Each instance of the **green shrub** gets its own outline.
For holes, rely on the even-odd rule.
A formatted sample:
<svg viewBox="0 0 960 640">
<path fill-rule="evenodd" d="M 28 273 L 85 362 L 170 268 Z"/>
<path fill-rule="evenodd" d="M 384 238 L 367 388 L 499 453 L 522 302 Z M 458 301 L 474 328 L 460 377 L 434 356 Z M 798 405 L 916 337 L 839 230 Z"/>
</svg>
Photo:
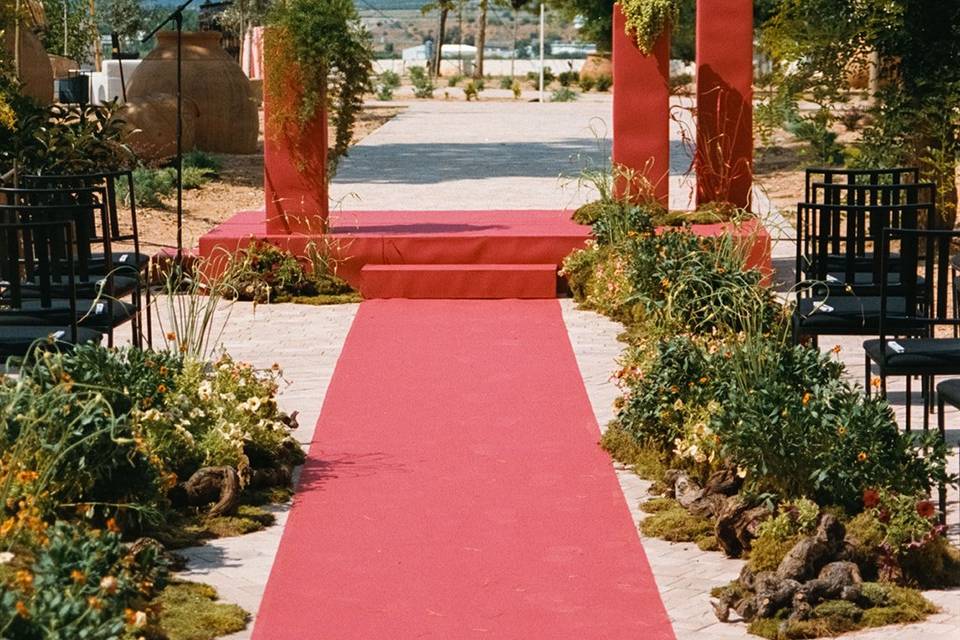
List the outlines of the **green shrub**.
<svg viewBox="0 0 960 640">
<path fill-rule="evenodd" d="M 552 92 L 551 97 L 551 102 L 568 102 L 577 100 L 578 96 L 576 92 L 566 87 L 562 87 Z"/>
<path fill-rule="evenodd" d="M 576 83 L 579 78 L 579 73 L 575 71 L 565 71 L 560 73 L 557 77 L 559 84 L 563 87 L 569 87 Z"/>
<path fill-rule="evenodd" d="M 688 73 L 680 73 L 682 74 L 671 75 L 669 82 L 669 87 L 671 95 L 688 95 L 690 92 L 690 86 L 694 79 L 692 75 Z"/>
<path fill-rule="evenodd" d="M 579 79 L 579 83 L 580 89 L 584 92 L 588 92 L 592 90 L 596 85 L 596 80 L 590 76 L 586 76 Z"/>
<path fill-rule="evenodd" d="M 479 90 L 477 85 L 474 81 L 470 81 L 464 88 L 464 93 L 467 101 L 478 99 Z"/>
<path fill-rule="evenodd" d="M 176 176 L 175 171 L 168 169 L 154 169 L 139 167 L 133 170 L 134 194 L 138 205 L 153 208 L 164 208 L 163 198 L 171 196 L 176 190 Z M 128 195 L 124 192 L 122 196 L 124 200 L 128 200 Z"/>
<path fill-rule="evenodd" d="M 89 530 L 85 527 L 58 522 L 49 529 L 49 540 L 35 552 L 35 559 L 30 568 L 18 571 L 14 580 L 0 591 L 0 625 L 6 638 L 21 639 L 64 637 L 47 635 L 50 630 L 69 629 L 69 637 L 96 640 L 116 640 L 128 630 L 135 631 L 148 623 L 148 615 L 143 606 L 144 600 L 155 588 L 162 588 L 167 570 L 150 546 L 135 556 L 129 554 L 121 544 L 119 534 L 112 531 Z M 142 610 L 139 615 L 131 615 L 135 608 Z"/>
<path fill-rule="evenodd" d="M 421 99 L 432 98 L 435 87 L 432 79 L 424 68 L 415 66 L 410 68 L 409 72 L 414 91 L 414 97 Z"/>
<path fill-rule="evenodd" d="M 395 89 L 401 87 L 401 77 L 395 72 L 391 70 L 386 70 L 378 75 L 378 81 L 380 85 L 391 89 Z"/>
<path fill-rule="evenodd" d="M 194 149 L 183 154 L 183 165 L 185 169 L 189 167 L 208 171 L 210 176 L 222 170 L 222 163 L 221 159 L 214 155 L 198 149 Z"/>
<path fill-rule="evenodd" d="M 448 77 L 448 87 L 456 87 L 463 80 L 463 76 L 458 74 Z"/>
<path fill-rule="evenodd" d="M 596 90 L 599 92 L 607 92 L 613 84 L 613 80 L 611 76 L 607 75 L 600 75 L 596 80 Z"/>
<path fill-rule="evenodd" d="M 593 233 L 598 243 L 602 245 L 618 245 L 639 234 L 652 234 L 654 228 L 650 215 L 651 207 L 623 202 L 611 202 L 599 207 L 599 214 L 592 224 Z"/>
<path fill-rule="evenodd" d="M 505 76 L 500 78 L 499 83 L 499 88 L 506 90 L 511 90 L 514 82 L 514 78 L 509 76 Z"/>
<path fill-rule="evenodd" d="M 673 542 L 696 542 L 706 537 L 713 536 L 714 524 L 708 519 L 692 515 L 678 504 L 675 508 L 663 510 L 648 516 L 640 524 L 640 529 L 644 535 L 658 538 Z"/>
</svg>

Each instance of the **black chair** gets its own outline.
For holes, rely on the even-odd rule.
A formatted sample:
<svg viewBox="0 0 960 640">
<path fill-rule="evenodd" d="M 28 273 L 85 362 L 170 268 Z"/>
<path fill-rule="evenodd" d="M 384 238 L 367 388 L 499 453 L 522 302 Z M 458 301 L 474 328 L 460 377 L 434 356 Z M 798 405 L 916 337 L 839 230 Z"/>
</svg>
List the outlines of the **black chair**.
<svg viewBox="0 0 960 640">
<path fill-rule="evenodd" d="M 100 248 L 108 261 L 112 259 L 110 236 L 102 232 L 108 225 L 105 197 L 101 188 L 47 189 L 22 189 L 2 188 L 0 194 L 4 201 L 0 206 L 0 218 L 9 222 L 25 223 L 58 221 L 72 223 L 76 231 L 73 241 L 75 245 L 75 291 L 83 312 L 81 324 L 108 332 L 108 344 L 113 345 L 115 328 L 129 321 L 134 323 L 134 343 L 138 346 L 143 345 L 139 337 L 140 296 L 136 294 L 140 287 L 140 277 L 119 276 L 112 270 L 102 275 L 91 272 L 90 263 L 94 247 Z M 38 297 L 39 284 L 27 277 L 19 286 L 24 297 Z M 66 298 L 65 283 L 53 288 L 53 294 Z M 123 302 L 120 298 L 133 293 L 133 303 Z M 61 306 L 58 313 L 65 311 Z"/>
<path fill-rule="evenodd" d="M 817 167 L 813 167 L 805 169 L 805 181 L 804 202 L 817 202 L 814 200 L 813 187 L 814 183 L 858 185 L 896 185 L 916 183 L 920 182 L 920 170 L 915 167 L 903 167 L 876 169 L 860 169 Z"/>
<path fill-rule="evenodd" d="M 887 226 L 899 227 L 904 225 L 898 220 L 900 205 L 925 204 L 933 206 L 936 201 L 936 183 L 921 183 L 869 185 L 816 182 L 809 186 L 807 205 L 834 205 L 831 216 L 824 216 L 818 221 L 832 231 L 832 240 L 826 251 L 820 256 L 825 262 L 827 272 L 868 272 L 875 269 L 880 260 L 874 249 L 879 245 L 881 230 Z M 841 254 L 840 245 L 846 227 L 858 241 L 854 251 Z M 809 238 L 813 230 L 801 227 L 797 230 L 800 236 Z M 807 261 L 802 266 L 805 274 L 810 275 L 814 266 Z M 926 222 L 923 216 L 930 215 L 933 211 L 920 211 L 919 226 Z M 894 269 L 899 257 L 892 253 L 889 264 Z"/>
<path fill-rule="evenodd" d="M 88 342 L 99 343 L 104 334 L 96 329 L 79 326 L 79 307 L 75 291 L 76 271 L 74 248 L 75 244 L 73 224 L 65 221 L 25 223 L 0 223 L 0 328 L 0 357 L 25 356 L 34 348 L 75 345 Z M 22 276 L 39 283 L 39 297 L 24 297 L 21 285 Z M 61 290 L 65 286 L 68 293 L 66 299 L 55 295 L 54 288 Z"/>
<path fill-rule="evenodd" d="M 945 405 L 948 403 L 956 408 L 960 408 L 960 379 L 955 378 L 940 382 L 936 387 L 937 402 L 938 410 L 938 429 L 940 438 L 946 447 L 945 414 Z M 941 482 L 939 485 L 939 499 L 941 515 L 941 523 L 946 524 L 946 509 L 947 495 L 946 484 Z"/>
<path fill-rule="evenodd" d="M 141 251 L 138 227 L 133 171 L 128 169 L 84 174 L 64 175 L 29 175 L 21 177 L 21 184 L 25 187 L 55 189 L 98 188 L 103 190 L 109 226 L 105 233 L 109 237 L 113 251 L 109 263 L 103 253 L 95 252 L 90 256 L 90 269 L 92 273 L 104 274 L 112 271 L 122 276 L 142 278 L 145 301 L 135 300 L 136 305 L 145 311 L 146 318 L 145 325 L 146 343 L 152 346 L 152 337 L 150 273 L 150 257 Z M 132 251 L 116 249 L 118 245 L 132 246 Z M 134 297 L 139 297 L 141 292 L 140 287 L 134 291 Z M 121 198 L 121 191 L 125 192 L 125 198 Z"/>
<path fill-rule="evenodd" d="M 792 321 L 794 340 L 799 341 L 806 336 L 812 336 L 815 343 L 819 335 L 877 335 L 881 313 L 881 287 L 887 285 L 895 287 L 901 283 L 904 273 L 913 273 L 915 278 L 917 254 L 913 253 L 898 255 L 891 268 L 890 260 L 882 265 L 878 255 L 872 255 L 865 261 L 864 247 L 871 247 L 880 240 L 880 229 L 889 228 L 915 229 L 922 216 L 932 214 L 936 208 L 932 204 L 857 205 L 801 203 L 798 207 L 798 234 L 796 260 L 797 281 L 796 285 L 797 299 Z M 888 324 L 907 336 L 924 328 L 907 318 L 898 324 L 891 319 Z M 890 297 L 888 307 L 906 312 L 905 301 Z M 842 264 L 841 270 L 836 263 L 838 259 Z"/>
<path fill-rule="evenodd" d="M 872 363 L 878 367 L 881 394 L 886 395 L 886 379 L 890 376 L 906 377 L 907 407 L 906 429 L 910 431 L 910 411 L 911 407 L 910 378 L 918 375 L 923 382 L 924 398 L 924 431 L 929 429 L 929 413 L 932 408 L 931 395 L 936 376 L 960 375 L 960 339 L 950 337 L 960 321 L 952 312 L 953 305 L 949 304 L 950 292 L 950 244 L 960 237 L 960 231 L 907 229 L 886 229 L 883 233 L 881 258 L 884 265 L 892 242 L 898 242 L 905 262 L 908 257 L 917 262 L 916 269 L 902 269 L 899 283 L 891 285 L 884 282 L 881 288 L 881 308 L 877 338 L 863 342 L 866 361 L 867 394 Z M 913 325 L 909 332 L 903 327 Z"/>
</svg>

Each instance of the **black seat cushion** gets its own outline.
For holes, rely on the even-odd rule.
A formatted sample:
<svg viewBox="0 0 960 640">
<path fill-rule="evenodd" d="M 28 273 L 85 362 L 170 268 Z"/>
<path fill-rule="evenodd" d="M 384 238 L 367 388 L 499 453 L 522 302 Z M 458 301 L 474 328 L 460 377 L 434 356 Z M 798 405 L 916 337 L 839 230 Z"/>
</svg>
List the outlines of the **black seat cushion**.
<svg viewBox="0 0 960 640">
<path fill-rule="evenodd" d="M 869 358 L 880 366 L 881 370 L 888 374 L 945 375 L 960 375 L 960 339 L 934 338 L 905 338 L 901 339 L 888 339 L 885 344 L 878 339 L 864 341 L 863 346 Z"/>
<path fill-rule="evenodd" d="M 936 391 L 939 396 L 948 403 L 960 409 L 960 379 L 949 379 L 938 383 L 936 387 Z"/>
<path fill-rule="evenodd" d="M 794 314 L 794 320 L 802 330 L 817 331 L 824 331 L 832 329 L 844 331 L 865 330 L 876 331 L 879 327 L 881 304 L 881 298 L 877 296 L 831 296 L 827 298 L 803 298 L 798 301 Z M 889 297 L 887 305 L 887 320 L 886 325 L 892 331 L 913 331 L 922 329 L 924 325 L 911 318 L 904 318 L 905 301 L 903 298 Z"/>
<path fill-rule="evenodd" d="M 73 344 L 98 343 L 102 340 L 103 332 L 88 328 L 78 328 L 76 343 L 72 339 L 72 333 L 69 327 L 2 325 L 0 329 L 0 356 L 5 357 L 26 355 L 34 344 L 39 348 L 58 346 L 68 346 Z M 47 338 L 51 338 L 49 344 L 44 343 Z M 37 341 L 44 341 L 38 345 Z"/>
<path fill-rule="evenodd" d="M 149 262 L 149 256 L 131 251 L 129 252 L 114 252 L 111 254 L 112 262 L 112 270 L 117 274 L 128 275 L 124 272 L 134 269 L 140 272 Z M 103 253 L 93 253 L 89 259 L 88 266 L 91 272 L 101 274 L 106 273 L 107 269 L 107 262 Z"/>
<path fill-rule="evenodd" d="M 76 277 L 75 281 L 76 295 L 80 298 L 94 298 L 101 294 L 101 286 L 104 287 L 102 293 L 107 294 L 104 284 L 104 275 L 92 275 L 86 278 Z M 130 277 L 117 275 L 112 275 L 113 297 L 120 297 L 128 295 L 138 288 L 140 282 L 137 276 Z M 21 284 L 24 294 L 34 298 L 39 295 L 39 285 L 34 281 L 28 281 Z M 52 295 L 65 298 L 68 294 L 69 287 L 66 283 L 60 284 L 55 282 L 51 290 Z"/>
<path fill-rule="evenodd" d="M 70 325 L 70 312 L 69 301 L 64 299 L 55 299 L 49 308 L 44 308 L 39 299 L 24 299 L 20 309 L 4 308 L 0 305 L 0 326 L 23 325 L 35 324 L 41 326 L 51 326 Z M 78 300 L 76 317 L 82 326 L 97 329 L 107 329 L 121 325 L 132 318 L 136 312 L 135 306 L 121 301 L 99 300 Z"/>
</svg>

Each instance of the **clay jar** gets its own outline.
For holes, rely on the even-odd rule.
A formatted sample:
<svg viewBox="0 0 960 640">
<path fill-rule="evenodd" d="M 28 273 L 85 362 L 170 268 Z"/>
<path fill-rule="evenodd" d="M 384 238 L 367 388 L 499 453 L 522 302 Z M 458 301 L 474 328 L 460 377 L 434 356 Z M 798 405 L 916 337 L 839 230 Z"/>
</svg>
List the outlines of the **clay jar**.
<svg viewBox="0 0 960 640">
<path fill-rule="evenodd" d="M 209 31 L 182 34 L 182 85 L 185 104 L 188 100 L 197 110 L 194 137 L 195 148 L 211 152 L 246 154 L 256 153 L 259 122 L 257 105 L 248 79 L 239 66 L 220 46 L 220 32 Z M 159 94 L 176 95 L 176 32 L 159 32 L 157 36 L 157 45 L 142 61 L 131 76 L 127 90 L 127 99 L 132 102 L 143 101 Z M 137 124 L 146 131 L 146 121 Z"/>
<path fill-rule="evenodd" d="M 20 78 L 22 85 L 22 93 L 30 97 L 40 105 L 48 105 L 53 102 L 54 85 L 53 72 L 48 55 L 38 37 L 27 27 L 22 25 L 20 31 Z M 5 30 L 3 37 L 3 48 L 5 53 L 9 58 L 11 65 L 14 58 L 14 49 L 15 29 L 11 27 Z"/>
<path fill-rule="evenodd" d="M 580 79 L 590 79 L 595 81 L 601 77 L 613 78 L 613 65 L 609 54 L 596 53 L 588 55 L 580 72 Z"/>
</svg>

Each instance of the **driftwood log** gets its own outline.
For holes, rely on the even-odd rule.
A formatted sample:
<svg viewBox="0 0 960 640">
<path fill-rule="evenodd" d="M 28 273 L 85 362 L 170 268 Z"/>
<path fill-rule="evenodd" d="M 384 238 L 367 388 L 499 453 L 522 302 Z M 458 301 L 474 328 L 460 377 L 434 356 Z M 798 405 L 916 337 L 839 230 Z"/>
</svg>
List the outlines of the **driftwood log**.
<svg viewBox="0 0 960 640">
<path fill-rule="evenodd" d="M 227 466 L 200 468 L 187 481 L 180 483 L 171 491 L 169 496 L 174 506 L 187 506 L 200 507 L 214 503 L 208 512 L 208 516 L 219 516 L 231 514 L 236 508 L 240 500 L 241 485 L 239 475 L 233 467 Z"/>
</svg>

